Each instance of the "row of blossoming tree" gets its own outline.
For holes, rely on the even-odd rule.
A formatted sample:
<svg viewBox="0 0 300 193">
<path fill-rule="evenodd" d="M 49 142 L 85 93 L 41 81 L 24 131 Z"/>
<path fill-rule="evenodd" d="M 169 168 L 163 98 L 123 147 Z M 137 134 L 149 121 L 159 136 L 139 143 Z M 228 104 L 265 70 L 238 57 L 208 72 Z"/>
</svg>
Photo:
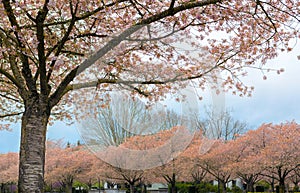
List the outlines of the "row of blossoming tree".
<svg viewBox="0 0 300 193">
<path fill-rule="evenodd" d="M 202 136 L 200 132 L 196 132 L 193 139 L 188 146 L 180 155 L 176 156 L 167 163 L 160 166 L 144 170 L 133 170 L 116 167 L 99 159 L 84 146 L 68 147 L 63 147 L 62 143 L 48 142 L 48 146 L 46 154 L 45 182 L 50 189 L 55 189 L 57 185 L 65 189 L 66 193 L 71 191 L 75 181 L 80 181 L 90 188 L 99 181 L 106 181 L 113 184 L 127 184 L 129 188 L 130 192 L 135 192 L 135 188 L 139 185 L 144 185 L 156 182 L 169 183 L 171 193 L 176 192 L 176 182 L 182 181 L 195 182 L 217 180 L 223 192 L 226 192 L 226 184 L 232 180 L 240 178 L 246 186 L 246 191 L 254 192 L 254 186 L 258 181 L 263 180 L 269 182 L 274 192 L 274 185 L 278 185 L 281 193 L 286 190 L 288 184 L 296 188 L 300 181 L 300 125 L 294 122 L 289 122 L 282 124 L 264 124 L 255 130 L 251 130 L 233 140 L 227 141 L 217 140 L 211 141 Z M 179 127 L 175 127 L 170 130 L 161 131 L 156 134 L 144 136 L 137 136 L 131 137 L 124 142 L 120 146 L 138 150 L 144 150 L 154 148 L 171 138 L 178 130 L 181 134 L 183 129 Z M 0 171 L 1 193 L 13 182 L 17 182 L 18 153 L 7 153 L 0 156 Z M 205 152 L 200 152 L 207 143 L 211 144 Z M 120 153 L 114 159 L 124 156 Z"/>
</svg>

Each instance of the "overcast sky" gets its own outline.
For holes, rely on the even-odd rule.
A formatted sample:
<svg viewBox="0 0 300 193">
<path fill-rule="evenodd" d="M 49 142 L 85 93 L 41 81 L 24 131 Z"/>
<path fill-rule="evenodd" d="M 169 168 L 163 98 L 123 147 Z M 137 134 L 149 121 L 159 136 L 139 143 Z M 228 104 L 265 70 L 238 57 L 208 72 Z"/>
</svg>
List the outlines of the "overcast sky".
<svg viewBox="0 0 300 193">
<path fill-rule="evenodd" d="M 299 105 L 300 97 L 300 62 L 297 58 L 297 55 L 300 55 L 300 50 L 296 48 L 293 52 L 282 54 L 276 59 L 268 62 L 274 66 L 283 67 L 286 71 L 278 76 L 276 73 L 267 74 L 267 80 L 263 80 L 263 75 L 257 71 L 249 75 L 245 80 L 255 86 L 255 89 L 252 97 L 248 98 L 241 98 L 230 95 L 226 95 L 226 106 L 233 108 L 235 117 L 246 121 L 254 126 L 258 126 L 264 123 L 278 123 L 295 120 L 300 124 L 300 103 Z"/>
<path fill-rule="evenodd" d="M 241 97 L 225 94 L 225 104 L 226 108 L 232 109 L 232 116 L 236 119 L 247 122 L 253 129 L 256 128 L 263 123 L 278 123 L 295 120 L 296 122 L 300 123 L 300 72 L 300 61 L 296 59 L 300 53 L 300 49 L 294 49 L 294 51 L 287 53 L 282 53 L 277 59 L 268 62 L 271 66 L 285 69 L 284 73 L 277 75 L 276 72 L 267 74 L 267 80 L 263 80 L 263 75 L 258 71 L 249 72 L 249 76 L 243 79 L 246 84 L 256 86 L 252 97 L 241 98 Z M 76 143 L 80 138 L 79 134 L 75 126 L 66 126 L 61 121 L 48 128 L 48 139 L 63 139 L 72 143 Z M 18 151 L 20 134 L 20 124 L 13 125 L 14 130 L 12 132 L 4 131 L 0 131 L 0 152 L 5 153 L 11 151 Z M 200 102 L 200 106 L 203 107 L 211 104 L 211 96 L 209 92 L 203 96 L 205 96 L 204 100 Z"/>
</svg>

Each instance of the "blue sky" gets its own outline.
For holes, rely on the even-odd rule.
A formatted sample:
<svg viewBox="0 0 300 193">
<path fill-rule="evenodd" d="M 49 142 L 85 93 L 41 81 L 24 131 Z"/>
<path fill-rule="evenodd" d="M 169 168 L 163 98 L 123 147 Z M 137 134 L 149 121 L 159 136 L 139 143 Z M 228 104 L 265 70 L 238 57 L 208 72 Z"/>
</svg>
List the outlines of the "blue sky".
<svg viewBox="0 0 300 193">
<path fill-rule="evenodd" d="M 233 109 L 232 116 L 236 119 L 247 122 L 252 128 L 256 128 L 263 123 L 278 123 L 295 120 L 296 122 L 300 123 L 300 72 L 300 62 L 297 58 L 297 55 L 300 55 L 299 47 L 291 52 L 279 54 L 279 57 L 269 62 L 269 65 L 275 68 L 284 68 L 285 72 L 279 75 L 274 72 L 267 74 L 268 79 L 263 81 L 263 75 L 258 71 L 250 71 L 248 76 L 242 79 L 247 85 L 253 85 L 255 89 L 252 97 L 245 97 L 243 98 L 229 94 L 225 94 L 225 104 L 226 108 Z M 80 138 L 76 125 L 68 126 L 62 122 L 58 122 L 48 128 L 48 139 L 63 139 L 72 143 L 76 143 Z M 20 133 L 20 124 L 13 124 L 13 131 L 0 131 L 0 152 L 5 153 L 11 151 L 18 152 Z M 204 93 L 204 100 L 200 102 L 200 106 L 203 107 L 212 103 L 210 91 L 206 93 Z"/>
</svg>

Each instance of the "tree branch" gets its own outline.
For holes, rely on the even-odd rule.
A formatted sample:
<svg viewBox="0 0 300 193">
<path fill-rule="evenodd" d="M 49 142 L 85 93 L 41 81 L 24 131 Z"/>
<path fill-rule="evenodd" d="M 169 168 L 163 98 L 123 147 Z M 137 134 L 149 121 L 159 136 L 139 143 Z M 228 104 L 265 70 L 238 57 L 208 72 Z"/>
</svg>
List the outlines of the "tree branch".
<svg viewBox="0 0 300 193">
<path fill-rule="evenodd" d="M 10 74 L 7 70 L 0 68 L 0 74 L 2 74 L 7 78 L 15 85 L 19 88 L 22 88 L 22 85 Z"/>
<path fill-rule="evenodd" d="M 101 6 L 97 8 L 92 11 L 86 12 L 85 13 L 80 15 L 81 16 L 76 17 L 76 21 L 87 19 L 89 17 L 105 9 L 105 8 L 114 6 L 119 3 L 129 1 L 127 0 L 119 0 L 115 1 L 106 5 Z M 42 26 L 44 27 L 48 27 L 58 25 L 63 25 L 71 22 L 72 18 L 71 19 L 67 19 L 63 21 L 54 22 L 50 23 L 46 23 Z M 24 29 L 36 27 L 36 25 L 23 25 L 25 26 L 20 26 L 20 29 Z"/>
<path fill-rule="evenodd" d="M 48 6 L 49 0 L 46 0 L 44 4 L 43 9 L 39 11 L 37 17 L 36 16 L 37 35 L 36 33 L 38 43 L 37 48 L 38 52 L 39 64 L 38 68 L 38 72 L 40 76 L 40 86 L 41 94 L 45 96 L 46 96 L 49 94 L 49 90 L 47 82 L 46 73 L 47 73 L 46 66 L 45 48 L 44 35 L 44 29 L 43 24 L 46 18 L 48 11 L 47 4 Z"/>
<path fill-rule="evenodd" d="M 174 7 L 175 3 L 176 0 L 171 0 L 170 7 L 169 5 L 169 10 L 171 10 L 172 11 Z"/>
<path fill-rule="evenodd" d="M 51 95 L 50 100 L 51 106 L 52 106 L 58 103 L 62 96 L 66 93 L 66 89 L 70 82 L 74 80 L 75 77 L 82 73 L 86 69 L 92 65 L 99 59 L 105 55 L 111 50 L 117 46 L 121 42 L 127 38 L 127 37 L 136 32 L 146 25 L 175 14 L 182 11 L 193 8 L 198 7 L 214 4 L 222 1 L 220 0 L 204 0 L 202 1 L 190 2 L 174 7 L 173 11 L 167 10 L 163 11 L 159 13 L 141 21 L 135 25 L 123 31 L 120 35 L 116 37 L 111 40 L 94 54 L 79 65 L 72 70 L 64 79 L 60 84 L 55 92 Z M 190 78 L 194 80 L 194 77 Z"/>
<path fill-rule="evenodd" d="M 4 56 L 8 58 L 13 75 L 10 74 L 5 70 L 1 68 L 0 71 L 0 73 L 7 77 L 13 84 L 15 84 L 18 89 L 24 94 L 21 95 L 25 95 L 25 92 L 26 90 L 23 85 L 24 85 L 24 82 L 21 76 L 21 74 L 17 65 L 16 59 L 14 55 L 12 54 L 7 55 L 3 53 Z M 8 49 L 13 47 L 9 41 L 4 33 L 5 32 L 0 32 L 0 37 L 2 41 Z"/>
<path fill-rule="evenodd" d="M 9 93 L 6 91 L 4 91 L 4 93 L 5 94 L 1 94 L 2 91 L 3 92 L 2 90 L 0 90 L 1 92 L 0 92 L 0 96 L 3 98 L 5 98 L 14 102 L 14 103 L 18 103 L 22 104 L 20 100 L 15 96 L 14 96 L 10 93 Z"/>
<path fill-rule="evenodd" d="M 75 9 L 74 11 L 73 8 L 71 1 L 70 2 L 70 7 L 72 15 L 72 17 L 70 25 L 68 27 L 67 31 L 64 35 L 62 39 L 47 53 L 47 56 L 51 56 L 50 55 L 54 49 L 57 49 L 54 55 L 56 57 L 58 57 L 62 50 L 69 37 L 69 36 L 72 31 L 76 21 L 76 15 L 78 7 L 78 4 L 76 4 Z M 49 81 L 53 71 L 56 60 L 53 60 L 50 65 L 50 67 L 47 76 L 47 82 Z"/>
<path fill-rule="evenodd" d="M 0 115 L 0 119 L 3 118 L 9 117 L 16 116 L 23 114 L 25 112 L 14 112 L 16 113 L 12 113 Z"/>
<path fill-rule="evenodd" d="M 32 76 L 31 70 L 29 66 L 28 56 L 23 53 L 22 52 L 23 49 L 25 49 L 25 47 L 20 38 L 18 32 L 20 29 L 20 27 L 14 14 L 14 12 L 10 4 L 10 0 L 2 0 L 3 5 L 7 16 L 9 20 L 12 27 L 13 28 L 15 28 L 14 33 L 15 36 L 18 44 L 19 49 L 20 48 L 18 53 L 22 62 L 22 73 L 24 77 L 28 88 L 32 94 L 37 94 L 37 91 L 35 82 Z M 23 96 L 21 97 L 25 98 L 28 96 Z M 23 94 L 25 93 L 21 93 L 19 94 Z"/>
</svg>

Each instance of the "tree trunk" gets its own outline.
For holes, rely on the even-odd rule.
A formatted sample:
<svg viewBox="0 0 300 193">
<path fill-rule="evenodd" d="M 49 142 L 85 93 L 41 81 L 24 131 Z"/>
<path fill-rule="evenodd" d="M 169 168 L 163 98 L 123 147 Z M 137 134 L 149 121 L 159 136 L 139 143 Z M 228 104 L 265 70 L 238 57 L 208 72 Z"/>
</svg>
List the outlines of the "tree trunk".
<svg viewBox="0 0 300 193">
<path fill-rule="evenodd" d="M 171 190 L 172 193 L 177 193 L 176 180 L 176 175 L 173 171 L 172 175 Z"/>
<path fill-rule="evenodd" d="M 72 187 L 73 183 L 67 183 L 66 186 L 66 191 L 65 189 L 66 193 L 72 193 Z"/>
<path fill-rule="evenodd" d="M 249 181 L 248 183 L 247 181 L 246 188 L 246 192 L 254 192 L 254 182 L 253 181 Z"/>
<path fill-rule="evenodd" d="M 254 187 L 255 181 L 254 183 L 255 179 L 254 181 L 255 177 L 253 175 L 246 177 L 242 178 L 243 180 L 246 184 L 246 189 L 243 191 L 248 192 L 254 192 Z"/>
<path fill-rule="evenodd" d="M 92 179 L 90 177 L 87 184 L 89 191 L 91 189 L 93 184 L 92 183 Z"/>
<path fill-rule="evenodd" d="M 22 117 L 21 136 L 20 151 L 19 172 L 18 193 L 40 193 L 44 192 L 44 175 L 45 153 L 45 147 L 46 133 L 49 115 L 50 115 L 50 108 L 46 105 L 40 103 L 38 97 L 33 97 L 25 103 L 25 111 Z"/>
<path fill-rule="evenodd" d="M 220 184 L 222 189 L 222 193 L 227 193 L 226 184 L 224 181 L 220 180 Z"/>
<path fill-rule="evenodd" d="M 279 181 L 279 193 L 285 193 L 285 183 L 283 178 L 282 177 Z"/>
<path fill-rule="evenodd" d="M 98 176 L 98 187 L 99 193 L 101 193 L 100 182 L 100 178 Z"/>
<path fill-rule="evenodd" d="M 51 182 L 50 187 L 50 193 L 53 193 L 53 186 Z"/>
<path fill-rule="evenodd" d="M 147 185 L 145 184 L 143 184 L 142 193 L 147 193 Z"/>
<path fill-rule="evenodd" d="M 4 193 L 4 189 L 5 187 L 4 183 L 1 183 L 0 189 L 0 193 Z"/>
<path fill-rule="evenodd" d="M 171 193 L 177 193 L 176 183 L 175 185 L 175 183 L 171 183 Z"/>
<path fill-rule="evenodd" d="M 134 193 L 135 192 L 135 188 L 133 183 L 131 183 L 129 184 L 130 188 L 130 193 Z"/>
<path fill-rule="evenodd" d="M 163 176 L 166 181 L 168 184 L 168 192 L 171 193 L 177 193 L 176 182 L 176 174 L 174 173 L 173 172 L 171 177 L 170 175 L 165 175 Z"/>
</svg>

